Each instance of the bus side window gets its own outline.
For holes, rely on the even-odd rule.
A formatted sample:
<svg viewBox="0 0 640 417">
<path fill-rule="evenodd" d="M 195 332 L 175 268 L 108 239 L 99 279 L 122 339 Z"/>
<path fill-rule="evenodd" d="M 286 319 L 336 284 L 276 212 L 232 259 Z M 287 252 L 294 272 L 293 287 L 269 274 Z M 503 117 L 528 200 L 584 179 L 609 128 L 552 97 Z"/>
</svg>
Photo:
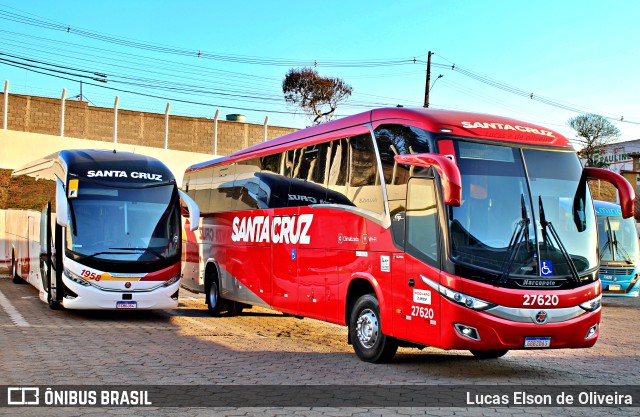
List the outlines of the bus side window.
<svg viewBox="0 0 640 417">
<path fill-rule="evenodd" d="M 296 178 L 297 175 L 300 169 L 301 157 L 303 149 L 299 148 L 300 149 L 292 149 L 288 151 L 284 152 L 284 167 L 283 176 L 290 178 Z"/>
<path fill-rule="evenodd" d="M 233 185 L 235 174 L 235 163 L 214 168 L 213 177 L 211 186 L 212 188 L 210 198 L 209 209 L 211 213 L 224 212 L 231 210 L 231 204 L 233 192 Z"/>
<path fill-rule="evenodd" d="M 259 183 L 259 176 L 255 174 L 260 173 L 260 162 L 259 158 L 255 158 L 248 160 L 236 163 L 236 173 L 233 188 L 233 195 L 232 210 L 248 210 L 260 208 L 257 198 Z"/>
<path fill-rule="evenodd" d="M 435 267 L 439 267 L 438 254 L 438 214 L 434 179 L 418 178 L 414 178 L 409 181 L 408 190 L 406 218 L 406 251 L 411 255 Z"/>
<path fill-rule="evenodd" d="M 196 181 L 191 180 L 189 185 L 190 191 L 193 190 L 194 196 L 192 197 L 200 209 L 201 213 L 205 213 L 209 211 L 209 204 L 211 192 L 211 187 L 213 168 L 206 168 L 196 172 Z"/>
<path fill-rule="evenodd" d="M 288 202 L 289 180 L 280 173 L 283 171 L 283 164 L 286 158 L 287 152 L 284 152 L 265 156 L 260 158 L 261 169 L 260 174 L 260 193 L 259 202 L 267 208 L 278 208 L 287 207 Z"/>
<path fill-rule="evenodd" d="M 405 185 L 411 176 L 416 176 L 421 175 L 421 172 L 415 172 L 416 168 L 412 171 L 409 166 L 398 164 L 394 160 L 395 155 L 421 153 L 428 153 L 432 151 L 429 145 L 430 137 L 429 133 L 421 129 L 415 127 L 403 125 L 388 124 L 378 126 L 374 132 L 386 184 L 389 200 L 402 199 L 406 198 L 406 188 L 394 187 L 397 185 Z"/>
<path fill-rule="evenodd" d="M 326 164 L 326 150 L 329 144 L 318 144 L 302 149 L 301 156 L 296 170 L 296 174 L 295 178 L 291 180 L 288 196 L 288 206 L 291 207 L 325 203 L 327 198 L 327 190 L 324 184 L 324 180 Z"/>
<path fill-rule="evenodd" d="M 327 184 L 327 188 L 333 192 L 328 194 L 329 203 L 338 203 L 338 201 L 334 201 L 330 195 L 341 196 L 340 200 L 347 200 L 346 195 L 346 188 L 349 169 L 348 148 L 348 144 L 347 139 L 339 139 L 331 142 L 330 145 L 330 156 L 327 175 L 328 179 Z"/>
<path fill-rule="evenodd" d="M 282 153 L 278 153 L 276 154 L 268 155 L 260 158 L 260 168 L 261 172 L 275 174 L 280 175 L 281 167 Z"/>
<path fill-rule="evenodd" d="M 382 189 L 378 172 L 378 166 L 377 159 L 371 136 L 368 134 L 353 137 L 349 139 L 350 149 L 350 171 L 348 191 L 347 196 L 355 206 L 380 213 L 384 212 L 384 205 Z"/>
</svg>

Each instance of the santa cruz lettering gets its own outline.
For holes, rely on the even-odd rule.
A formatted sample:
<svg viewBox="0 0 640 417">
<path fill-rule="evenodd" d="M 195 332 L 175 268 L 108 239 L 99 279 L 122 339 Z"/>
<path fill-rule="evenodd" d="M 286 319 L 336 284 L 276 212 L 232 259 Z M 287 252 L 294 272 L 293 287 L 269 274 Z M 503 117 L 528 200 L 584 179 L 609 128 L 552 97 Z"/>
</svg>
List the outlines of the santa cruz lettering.
<svg viewBox="0 0 640 417">
<path fill-rule="evenodd" d="M 470 129 L 481 128 L 486 129 L 507 130 L 511 130 L 523 132 L 527 133 L 531 133 L 544 136 L 555 137 L 553 132 L 545 130 L 524 126 L 514 126 L 507 124 L 500 123 L 480 122 L 471 122 L 463 121 L 461 123 L 464 128 Z"/>
<path fill-rule="evenodd" d="M 87 173 L 87 177 L 92 178 L 96 177 L 107 178 L 125 178 L 142 179 L 156 181 L 162 181 L 162 174 L 155 174 L 144 172 L 131 172 L 116 170 L 88 170 Z"/>
<path fill-rule="evenodd" d="M 234 217 L 232 224 L 232 234 L 231 238 L 233 242 L 271 243 L 310 244 L 310 238 L 308 232 L 313 219 L 313 214 L 303 214 L 295 217 L 286 216 L 270 218 L 269 216 L 241 217 Z"/>
</svg>

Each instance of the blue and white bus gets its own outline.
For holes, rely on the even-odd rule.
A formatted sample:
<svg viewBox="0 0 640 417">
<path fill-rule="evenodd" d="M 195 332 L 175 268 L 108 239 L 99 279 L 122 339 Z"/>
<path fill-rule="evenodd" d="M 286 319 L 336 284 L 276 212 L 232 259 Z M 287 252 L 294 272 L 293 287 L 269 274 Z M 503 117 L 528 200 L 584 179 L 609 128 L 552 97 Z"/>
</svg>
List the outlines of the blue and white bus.
<svg viewBox="0 0 640 417">
<path fill-rule="evenodd" d="M 640 283 L 638 271 L 640 264 L 640 257 L 638 237 L 635 221 L 633 217 L 623 219 L 619 205 L 612 203 L 594 200 L 597 217 L 597 224 L 599 239 L 599 253 L 601 261 L 600 276 L 602 283 L 603 295 L 615 296 L 638 297 L 640 290 Z"/>
</svg>

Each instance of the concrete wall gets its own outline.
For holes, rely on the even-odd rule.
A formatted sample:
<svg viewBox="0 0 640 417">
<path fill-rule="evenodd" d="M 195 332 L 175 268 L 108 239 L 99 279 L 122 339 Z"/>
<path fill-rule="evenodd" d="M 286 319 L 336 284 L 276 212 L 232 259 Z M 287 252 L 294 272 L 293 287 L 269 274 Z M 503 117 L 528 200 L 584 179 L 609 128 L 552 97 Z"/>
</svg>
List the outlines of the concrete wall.
<svg viewBox="0 0 640 417">
<path fill-rule="evenodd" d="M 197 153 L 120 143 L 116 144 L 90 140 L 31 133 L 20 132 L 0 129 L 0 169 L 15 169 L 32 161 L 64 149 L 113 149 L 141 154 L 153 157 L 165 163 L 174 174 L 179 185 L 183 184 L 182 179 L 185 169 L 190 165 L 213 159 L 218 156 L 202 153 Z"/>
<path fill-rule="evenodd" d="M 61 99 L 12 94 L 8 93 L 8 130 L 54 135 L 60 135 L 61 117 Z M 107 142 L 113 142 L 114 126 L 114 108 L 89 106 L 87 102 L 66 99 L 65 105 L 64 136 Z M 165 133 L 165 114 L 123 110 L 118 110 L 117 133 L 119 143 L 163 148 Z M 168 149 L 202 153 L 213 153 L 214 122 L 212 119 L 169 115 Z M 262 124 L 254 124 L 224 120 L 225 116 L 221 115 L 218 124 L 218 154 L 225 155 L 263 141 L 264 137 Z M 298 130 L 294 128 L 274 126 L 268 126 L 267 140 Z M 0 115 L 4 114 L 4 93 L 0 93 Z"/>
</svg>

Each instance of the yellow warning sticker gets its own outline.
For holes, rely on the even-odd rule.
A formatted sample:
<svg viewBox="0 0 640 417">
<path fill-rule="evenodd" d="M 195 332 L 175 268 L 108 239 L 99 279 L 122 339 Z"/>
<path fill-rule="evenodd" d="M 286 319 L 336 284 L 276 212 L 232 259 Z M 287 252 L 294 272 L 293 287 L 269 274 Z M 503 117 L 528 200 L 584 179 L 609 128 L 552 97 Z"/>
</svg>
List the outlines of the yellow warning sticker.
<svg viewBox="0 0 640 417">
<path fill-rule="evenodd" d="M 75 198 L 78 196 L 78 192 L 79 180 L 77 179 L 72 179 L 69 181 L 68 188 L 68 197 L 71 198 Z"/>
</svg>

